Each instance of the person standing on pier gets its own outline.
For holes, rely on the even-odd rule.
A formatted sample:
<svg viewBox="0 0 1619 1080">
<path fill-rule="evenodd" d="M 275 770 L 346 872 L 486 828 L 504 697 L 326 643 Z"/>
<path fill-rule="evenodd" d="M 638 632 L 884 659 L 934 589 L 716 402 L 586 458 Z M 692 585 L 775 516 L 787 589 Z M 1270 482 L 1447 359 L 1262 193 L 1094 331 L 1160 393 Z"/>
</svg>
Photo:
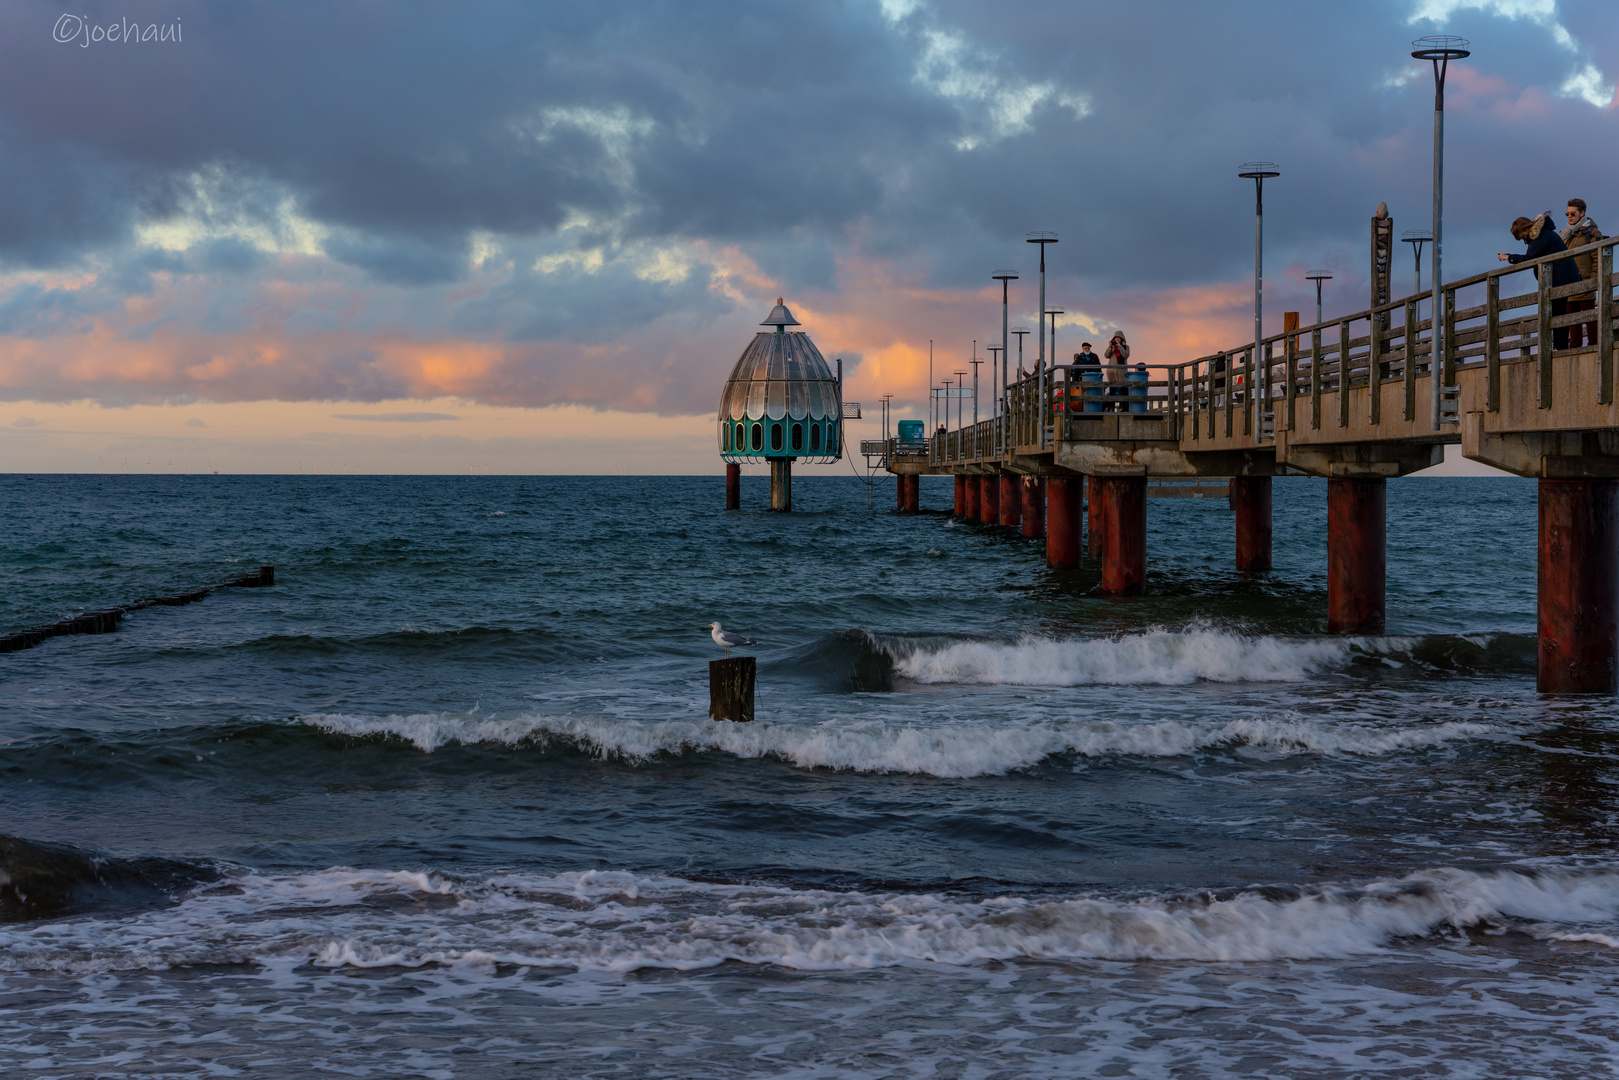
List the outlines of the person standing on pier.
<svg viewBox="0 0 1619 1080">
<path fill-rule="evenodd" d="M 1506 261 L 1514 264 L 1567 250 L 1567 246 L 1551 225 L 1551 212 L 1547 210 L 1535 218 L 1519 217 L 1511 225 L 1511 235 L 1526 244 L 1525 254 L 1498 253 L 1498 261 Z M 1580 280 L 1580 273 L 1573 259 L 1562 259 L 1549 264 L 1552 270 L 1552 288 L 1574 284 Z M 1552 349 L 1568 349 L 1568 328 L 1556 328 L 1553 332 Z M 1552 314 L 1556 316 L 1568 312 L 1568 301 L 1565 297 L 1552 300 Z M 1533 269 L 1538 280 L 1541 268 L 1537 267 Z"/>
<path fill-rule="evenodd" d="M 1587 205 L 1583 199 L 1573 198 L 1568 200 L 1565 216 L 1569 225 L 1558 233 L 1568 249 L 1574 249 L 1595 243 L 1605 238 L 1599 229 L 1587 214 Z M 1573 257 L 1582 279 L 1595 285 L 1597 277 L 1597 253 L 1589 252 Z M 1596 322 L 1571 327 L 1570 344 L 1575 347 L 1596 345 Z M 1593 295 L 1568 297 L 1567 311 L 1594 310 L 1597 298 Z"/>
<path fill-rule="evenodd" d="M 1088 413 L 1104 411 L 1104 404 L 1101 399 L 1103 391 L 1100 385 L 1102 378 L 1101 361 L 1089 342 L 1083 342 L 1081 352 L 1074 354 L 1073 362 L 1078 371 L 1085 399 L 1083 411 Z"/>
<path fill-rule="evenodd" d="M 1126 371 L 1130 354 L 1130 348 L 1122 330 L 1117 330 L 1104 353 L 1107 364 L 1106 378 L 1110 385 L 1109 398 L 1121 398 L 1128 394 L 1126 384 Z M 1126 402 L 1110 402 L 1106 411 L 1127 411 Z"/>
</svg>

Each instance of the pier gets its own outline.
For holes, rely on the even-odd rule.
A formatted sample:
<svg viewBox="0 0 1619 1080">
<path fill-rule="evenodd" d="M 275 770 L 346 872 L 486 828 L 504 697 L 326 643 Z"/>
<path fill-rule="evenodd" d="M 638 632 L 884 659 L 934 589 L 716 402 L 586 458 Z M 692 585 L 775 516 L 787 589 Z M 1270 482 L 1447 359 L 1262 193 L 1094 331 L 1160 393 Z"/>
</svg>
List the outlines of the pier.
<svg viewBox="0 0 1619 1080">
<path fill-rule="evenodd" d="M 1440 463 L 1448 444 L 1457 444 L 1466 458 L 1539 481 L 1538 687 L 1550 693 L 1615 692 L 1619 687 L 1619 406 L 1615 405 L 1613 261 L 1616 238 L 1587 246 L 1506 266 L 1308 326 L 1290 318 L 1283 332 L 1182 362 L 1130 365 L 1133 382 L 1106 382 L 1097 371 L 1039 359 L 1031 376 L 1002 381 L 989 418 L 951 428 L 947 421 L 924 438 L 863 444 L 900 482 L 899 510 L 915 512 L 921 475 L 953 475 L 957 516 L 1045 537 L 1048 566 L 1077 567 L 1082 547 L 1101 562 L 1103 592 L 1116 595 L 1140 593 L 1147 574 L 1145 507 L 1149 482 L 1227 477 L 1235 516 L 1234 559 L 1238 570 L 1261 573 L 1271 566 L 1271 488 L 1274 477 L 1310 476 L 1328 479 L 1328 628 L 1336 634 L 1378 633 L 1384 628 L 1386 481 Z M 1549 263 L 1595 253 L 1595 278 L 1554 289 Z"/>
</svg>

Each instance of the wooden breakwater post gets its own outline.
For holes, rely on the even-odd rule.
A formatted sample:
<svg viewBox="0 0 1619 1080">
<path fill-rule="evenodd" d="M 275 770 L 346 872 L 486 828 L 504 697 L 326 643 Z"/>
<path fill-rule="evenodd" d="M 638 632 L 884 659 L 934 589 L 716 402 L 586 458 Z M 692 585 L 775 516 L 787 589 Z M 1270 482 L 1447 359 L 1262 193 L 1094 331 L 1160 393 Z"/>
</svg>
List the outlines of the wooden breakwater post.
<svg viewBox="0 0 1619 1080">
<path fill-rule="evenodd" d="M 82 634 L 114 633 L 124 616 L 134 611 L 155 606 L 181 606 L 202 600 L 217 589 L 265 587 L 274 585 L 274 566 L 261 566 L 257 572 L 195 590 L 166 596 L 145 598 L 110 609 L 82 614 L 56 623 L 36 627 L 8 635 L 0 635 L 0 654 L 31 648 L 53 637 Z M 749 709 L 751 718 L 751 687 L 750 683 Z"/>
<path fill-rule="evenodd" d="M 710 661 L 710 688 L 711 694 L 710 717 L 715 720 L 725 720 L 750 723 L 754 718 L 756 671 L 756 658 L 749 656 Z"/>
</svg>

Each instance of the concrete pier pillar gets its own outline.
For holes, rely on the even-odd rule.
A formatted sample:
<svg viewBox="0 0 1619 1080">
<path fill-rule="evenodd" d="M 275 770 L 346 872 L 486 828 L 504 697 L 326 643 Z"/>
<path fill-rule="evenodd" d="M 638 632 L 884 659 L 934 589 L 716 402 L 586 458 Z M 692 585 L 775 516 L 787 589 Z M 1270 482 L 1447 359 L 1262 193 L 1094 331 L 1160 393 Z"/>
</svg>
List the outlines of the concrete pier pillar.
<svg viewBox="0 0 1619 1080">
<path fill-rule="evenodd" d="M 1021 490 L 1021 523 L 1022 535 L 1026 537 L 1036 537 L 1043 536 L 1045 532 L 1045 478 L 1034 476 L 1027 476 L 1022 479 Z"/>
<path fill-rule="evenodd" d="M 1104 534 L 1102 541 L 1102 591 L 1112 595 L 1138 595 L 1144 592 L 1146 561 L 1146 477 L 1092 477 L 1092 502 L 1102 504 L 1101 523 Z"/>
<path fill-rule="evenodd" d="M 1098 494 L 1099 488 L 1098 478 L 1089 476 L 1090 490 L 1086 501 L 1087 513 L 1087 554 L 1094 559 L 1104 559 L 1103 546 L 1106 534 L 1103 522 L 1105 509 L 1103 502 Z"/>
<path fill-rule="evenodd" d="M 967 520 L 976 522 L 981 520 L 981 485 L 977 476 L 965 476 L 966 486 L 966 509 L 965 516 Z"/>
<path fill-rule="evenodd" d="M 981 484 L 981 519 L 985 524 L 996 525 L 1000 524 L 1000 475 L 987 475 L 980 478 Z"/>
<path fill-rule="evenodd" d="M 964 518 L 967 514 L 967 476 L 956 474 L 954 478 L 954 494 L 953 515 L 959 518 Z"/>
<path fill-rule="evenodd" d="M 1080 541 L 1079 484 L 1074 478 L 1053 476 L 1046 479 L 1047 504 L 1046 509 L 1046 551 L 1048 567 L 1055 569 L 1075 568 L 1080 565 Z"/>
<path fill-rule="evenodd" d="M 911 475 L 900 478 L 906 482 L 905 491 L 905 512 L 915 514 L 920 512 L 920 499 L 919 495 L 920 479 L 919 475 Z"/>
<path fill-rule="evenodd" d="M 726 510 L 736 510 L 740 508 L 740 464 L 729 462 L 726 466 Z"/>
<path fill-rule="evenodd" d="M 1237 570 L 1245 572 L 1268 571 L 1272 569 L 1272 477 L 1233 477 L 1230 483 L 1231 504 L 1235 514 L 1235 549 Z"/>
<path fill-rule="evenodd" d="M 1539 479 L 1539 498 L 1537 687 L 1544 693 L 1614 693 L 1619 687 L 1619 482 L 1609 480 Z"/>
<path fill-rule="evenodd" d="M 902 474 L 896 474 L 896 513 L 904 514 L 908 512 L 908 477 Z"/>
<path fill-rule="evenodd" d="M 999 486 L 1000 524 L 1004 527 L 1015 529 L 1019 527 L 1021 519 L 1021 501 L 1020 478 L 1014 474 L 1002 473 L 999 478 Z"/>
<path fill-rule="evenodd" d="M 771 511 L 791 512 L 791 459 L 771 459 L 771 500 L 770 507 Z"/>
<path fill-rule="evenodd" d="M 1379 478 L 1332 478 L 1328 480 L 1328 629 L 1330 633 L 1382 633 L 1385 623 L 1386 532 L 1386 480 Z"/>
</svg>

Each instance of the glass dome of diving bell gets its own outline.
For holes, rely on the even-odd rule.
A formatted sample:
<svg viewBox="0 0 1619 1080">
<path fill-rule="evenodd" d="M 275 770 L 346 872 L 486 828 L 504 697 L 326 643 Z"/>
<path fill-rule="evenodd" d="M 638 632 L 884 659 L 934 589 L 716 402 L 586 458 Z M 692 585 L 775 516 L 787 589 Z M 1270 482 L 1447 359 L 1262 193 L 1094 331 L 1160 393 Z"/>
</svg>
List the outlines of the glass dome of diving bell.
<svg viewBox="0 0 1619 1080">
<path fill-rule="evenodd" d="M 732 463 L 786 459 L 818 464 L 840 461 L 842 442 L 842 407 L 839 381 L 806 332 L 787 329 L 801 325 L 779 297 L 775 307 L 761 325 L 774 329 L 757 333 L 742 353 L 725 384 L 718 416 L 719 449 L 725 462 Z"/>
</svg>

